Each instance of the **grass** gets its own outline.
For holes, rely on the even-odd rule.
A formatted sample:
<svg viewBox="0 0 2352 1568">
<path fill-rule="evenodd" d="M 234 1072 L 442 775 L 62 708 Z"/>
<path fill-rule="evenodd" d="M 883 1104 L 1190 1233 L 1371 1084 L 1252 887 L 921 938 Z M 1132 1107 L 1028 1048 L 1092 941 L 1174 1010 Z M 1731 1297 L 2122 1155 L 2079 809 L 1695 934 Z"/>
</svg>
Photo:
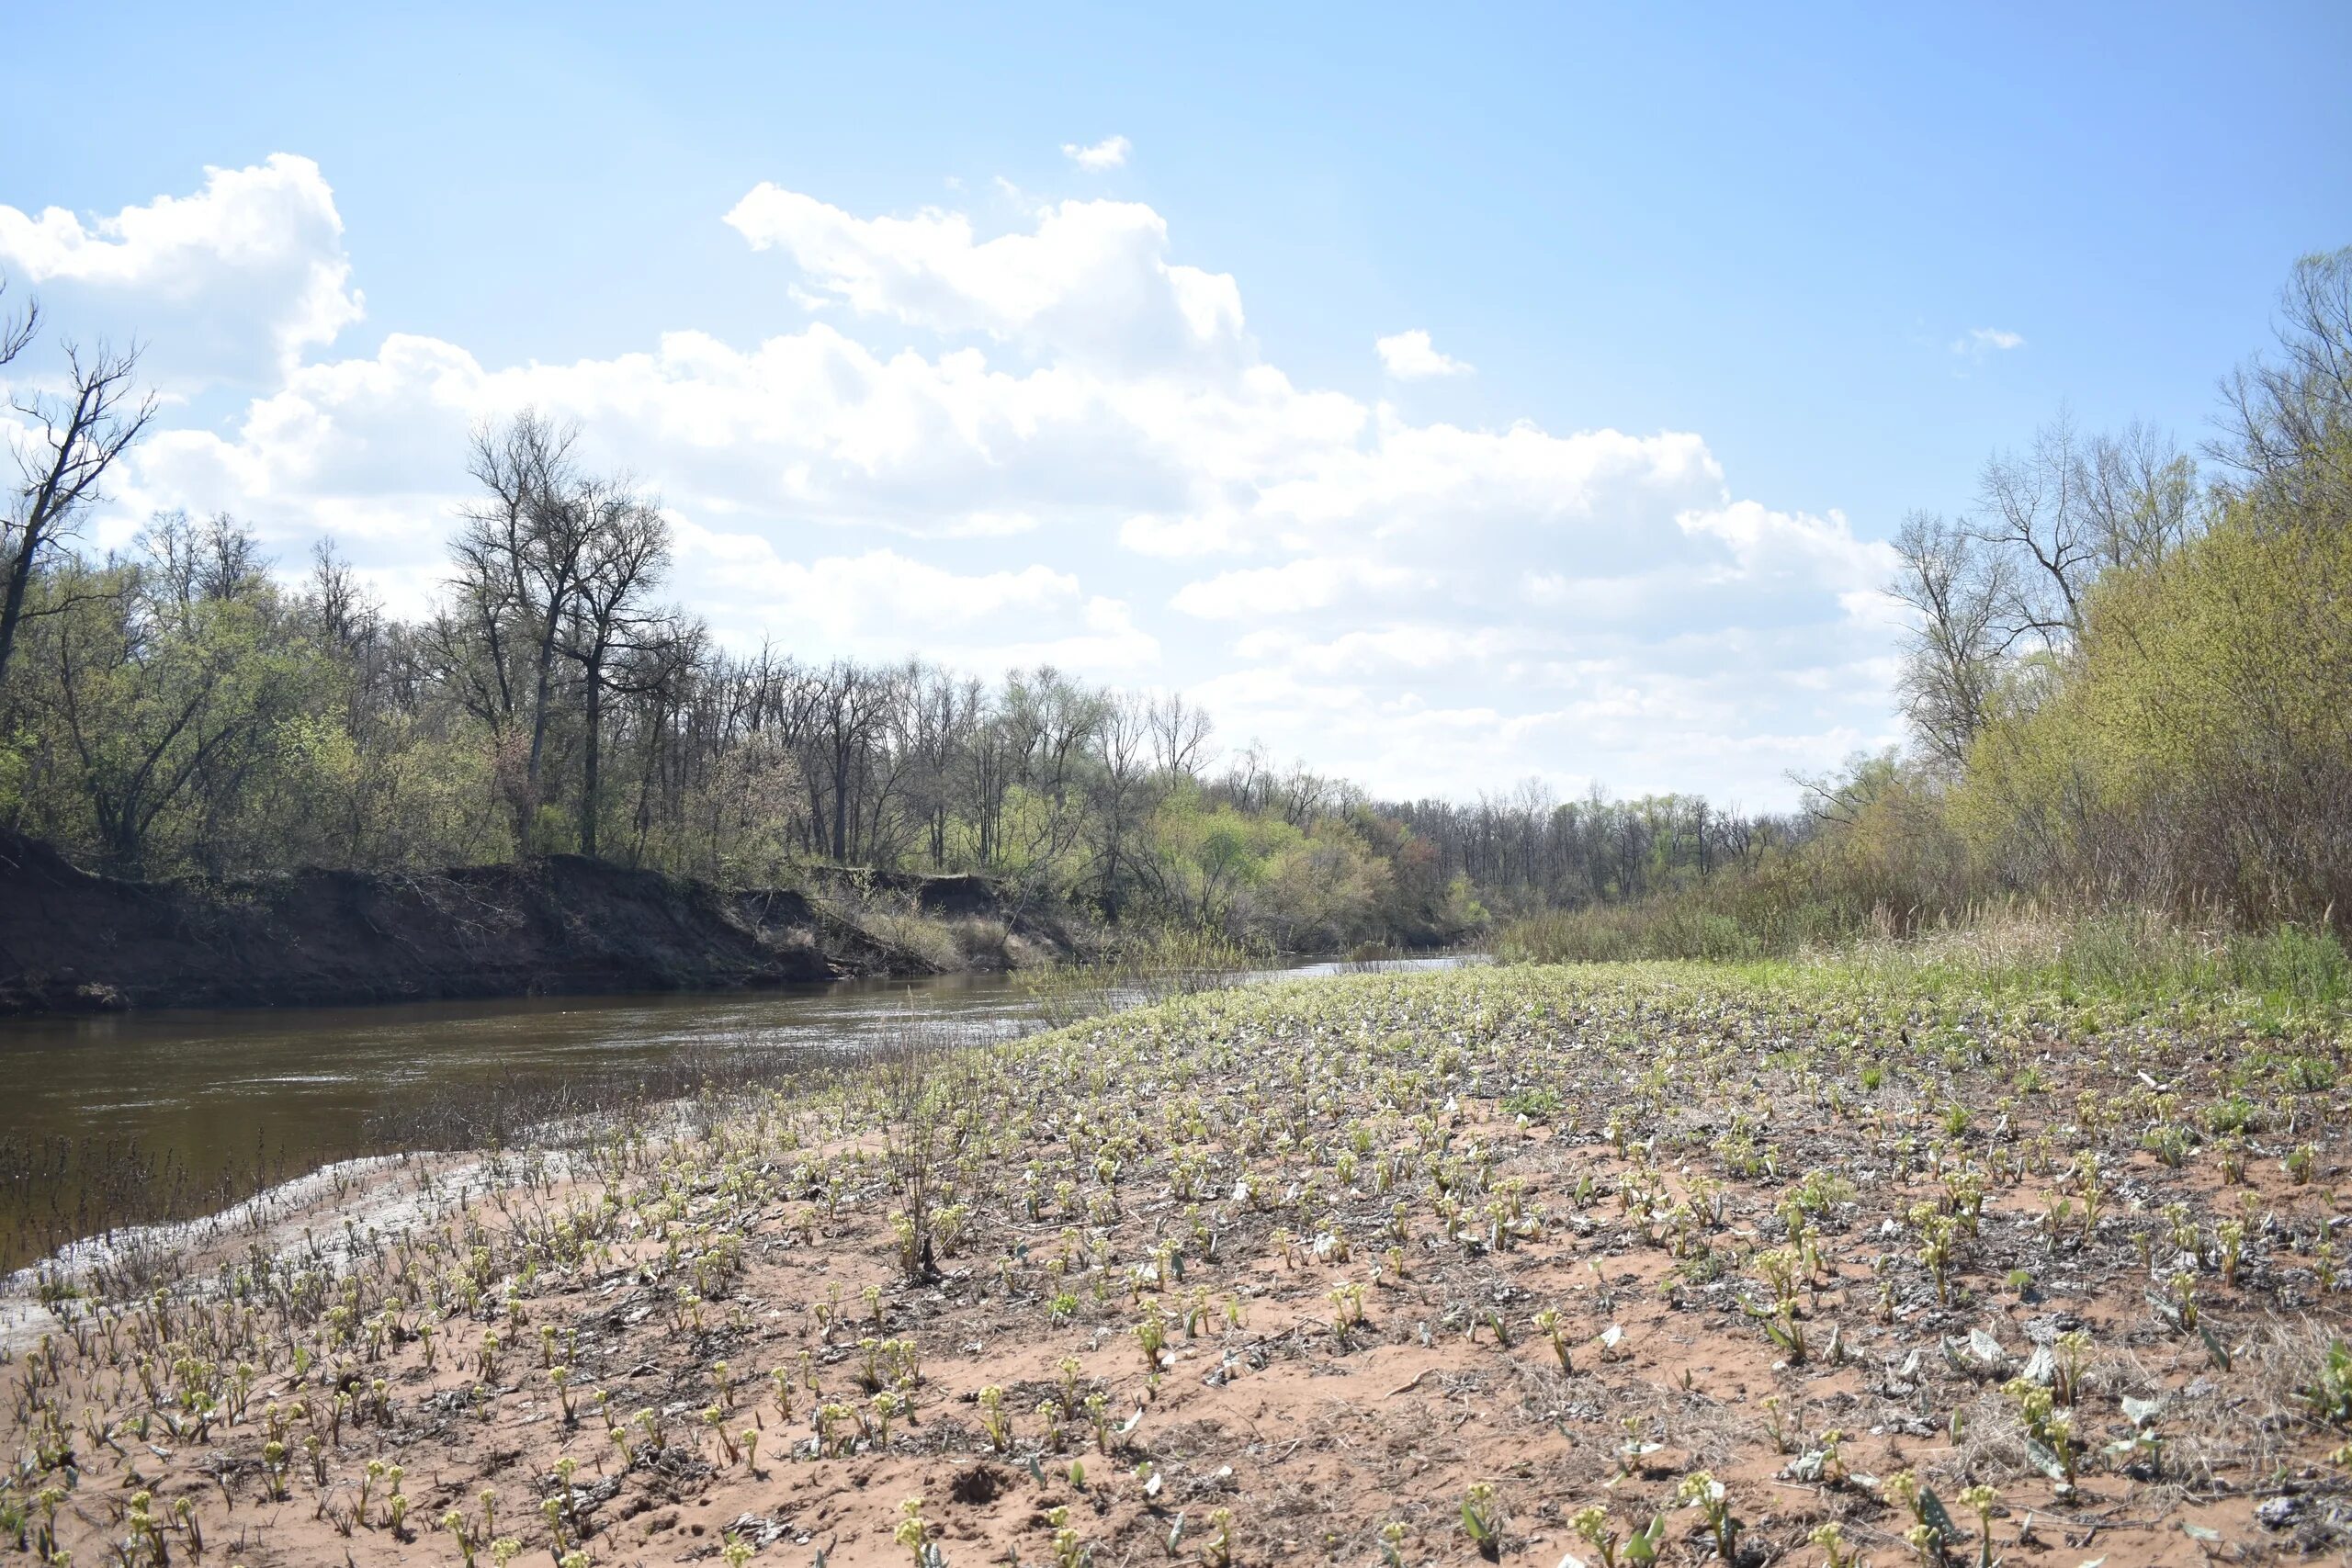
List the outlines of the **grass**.
<svg viewBox="0 0 2352 1568">
<path fill-rule="evenodd" d="M 1210 987 L 996 1047 L 905 1053 L 805 1085 L 701 1097 L 662 1118 L 630 1117 L 460 1188 L 443 1180 L 406 1220 L 346 1231 L 325 1214 L 301 1225 L 349 1249 L 245 1238 L 130 1291 L 52 1278 L 61 1323 L 6 1371 L 0 1525 L 83 1562 L 192 1560 L 196 1532 L 251 1562 L 447 1561 L 505 1539 L 537 1558 L 599 1564 L 713 1557 L 726 1530 L 753 1561 L 1027 1562 L 1550 1562 L 1573 1542 L 1644 1540 L 1661 1562 L 1815 1562 L 1858 1544 L 1870 1560 L 2074 1565 L 2086 1519 L 2112 1561 L 2186 1568 L 2216 1552 L 2344 1551 L 2352 1487 L 2352 1303 L 2339 1253 L 2352 1093 L 2324 957 L 2251 948 L 2120 1008 L 2145 967 L 2008 937 L 2013 945 L 1750 964 L 1519 965 Z M 401 1469 L 406 1525 L 367 1485 L 368 1461 Z M 2232 976 L 2320 1001 L 2282 1014 Z M 2046 964 L 2104 977 L 2071 996 Z"/>
<path fill-rule="evenodd" d="M 2283 1030 L 2305 1021 L 2341 1022 L 2352 1016 L 2352 953 L 2325 925 L 2284 924 L 2259 931 L 2191 925 L 2161 912 L 2126 908 L 2074 913 L 2029 905 L 1985 906 L 1959 920 L 1903 936 L 1892 934 L 1893 919 L 1857 922 L 1825 906 L 1772 907 L 1769 917 L 1713 907 L 1693 896 L 1540 915 L 1506 925 L 1493 942 L 1498 958 L 1523 963 L 1611 963 L 1681 959 L 1733 966 L 1766 983 L 1806 978 L 1951 998 L 2050 997 L 2070 1004 L 2115 1003 L 2142 1010 L 2182 1004 L 2218 1007 Z"/>
<path fill-rule="evenodd" d="M 2068 1002 L 2115 1001 L 2153 1008 L 2179 1003 L 2212 1005 L 2276 1020 L 2342 1021 L 2352 1005 L 2352 953 L 2326 929 L 2287 924 L 2266 931 L 2199 931 L 2150 911 L 2109 910 L 2069 919 L 2032 913 L 2013 914 L 1904 942 L 1870 941 L 1809 961 L 1813 966 L 1853 971 L 1879 984 L 1941 995 L 2049 995 Z"/>
<path fill-rule="evenodd" d="M 1620 963 L 1665 959 L 1743 964 L 1845 942 L 1864 924 L 1838 907 L 1822 903 L 1746 900 L 1728 906 L 1699 892 L 1618 904 L 1597 904 L 1576 909 L 1544 911 L 1504 923 L 1490 944 L 1497 956 L 1510 963 Z"/>
</svg>

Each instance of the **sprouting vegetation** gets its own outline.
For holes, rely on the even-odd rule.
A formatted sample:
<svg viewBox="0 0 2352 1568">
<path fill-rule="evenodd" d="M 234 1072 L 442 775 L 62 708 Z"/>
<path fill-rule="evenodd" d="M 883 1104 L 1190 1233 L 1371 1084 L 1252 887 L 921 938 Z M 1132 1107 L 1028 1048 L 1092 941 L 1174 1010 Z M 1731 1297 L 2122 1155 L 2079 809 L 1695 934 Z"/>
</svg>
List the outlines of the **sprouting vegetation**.
<svg viewBox="0 0 2352 1568">
<path fill-rule="evenodd" d="M 1971 998 L 1870 967 L 1750 973 L 1668 965 L 1476 968 L 1206 988 L 1004 1045 L 899 1056 L 803 1085 L 704 1094 L 669 1116 L 591 1129 L 569 1152 L 506 1156 L 458 1181 L 412 1164 L 407 1217 L 195 1253 L 165 1275 L 51 1269 L 36 1280 L 46 1325 L 10 1344 L 0 1524 L 32 1561 L 288 1560 L 801 1561 L 1263 1562 L 1305 1550 L 1339 1562 L 1559 1556 L 1589 1562 L 2080 1562 L 2086 1529 L 2119 1562 L 2195 1562 L 2211 1542 L 2340 1552 L 2352 1486 L 2352 1311 L 2339 1258 L 2352 1087 L 2339 1023 L 2265 1023 L 2201 998 L 2128 1010 L 2053 993 Z"/>
</svg>

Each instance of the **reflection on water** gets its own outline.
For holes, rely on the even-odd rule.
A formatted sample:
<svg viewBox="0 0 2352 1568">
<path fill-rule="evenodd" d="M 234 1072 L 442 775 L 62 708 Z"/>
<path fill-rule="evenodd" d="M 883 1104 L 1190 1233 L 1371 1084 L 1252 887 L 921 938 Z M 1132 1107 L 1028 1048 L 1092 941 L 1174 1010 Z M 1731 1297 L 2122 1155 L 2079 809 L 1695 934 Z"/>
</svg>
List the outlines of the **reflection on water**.
<svg viewBox="0 0 2352 1568">
<path fill-rule="evenodd" d="M 369 1124 L 444 1093 L 494 1086 L 506 1090 L 633 1075 L 689 1051 L 708 1055 L 826 1053 L 947 1032 L 967 1039 L 1006 1038 L 1027 1026 L 1032 1008 L 1004 976 L 949 976 L 913 981 L 849 982 L 816 988 L 728 994 L 539 998 L 344 1008 L 142 1012 L 13 1022 L 0 1027 L 0 1128 L 18 1138 L 136 1140 L 152 1153 L 175 1155 L 198 1175 L 250 1164 L 257 1150 L 297 1166 L 347 1152 L 367 1141 Z"/>
</svg>

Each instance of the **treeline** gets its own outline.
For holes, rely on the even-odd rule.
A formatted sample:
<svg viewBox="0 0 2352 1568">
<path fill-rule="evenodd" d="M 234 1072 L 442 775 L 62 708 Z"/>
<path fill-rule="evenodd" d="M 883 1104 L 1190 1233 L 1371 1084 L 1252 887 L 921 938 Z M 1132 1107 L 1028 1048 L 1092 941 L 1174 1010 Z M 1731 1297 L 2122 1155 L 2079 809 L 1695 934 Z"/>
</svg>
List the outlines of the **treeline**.
<svg viewBox="0 0 2352 1568">
<path fill-rule="evenodd" d="M 797 883 L 821 866 L 988 874 L 1018 903 L 1075 910 L 1105 921 L 1204 928 L 1293 949 L 1457 940 L 1500 909 L 1640 896 L 1748 863 L 1789 829 L 1678 796 L 1559 804 L 1533 787 L 1473 805 L 1377 803 L 1348 782 L 1275 763 L 1256 745 L 1220 754 L 1208 716 L 1179 696 L 1105 690 L 1044 668 L 987 681 L 917 660 L 892 665 L 809 661 L 773 648 L 731 653 L 665 594 L 672 539 L 659 500 L 627 479 L 590 470 L 574 431 L 526 412 L 474 434 L 468 458 L 477 494 L 455 529 L 435 608 L 414 622 L 389 615 L 326 542 L 300 578 L 282 571 L 233 516 L 156 515 L 130 548 L 98 558 L 75 545 L 108 470 L 147 426 L 132 355 L 67 355 L 67 390 L 30 401 L 25 473 L 0 548 L 9 584 L 0 632 L 0 820 L 115 874 L 227 876 L 308 865 L 393 871 L 569 852 L 745 887 Z M 35 341 L 39 314 L 28 311 L 0 332 L 0 365 Z"/>
<path fill-rule="evenodd" d="M 476 499 L 456 529 L 436 607 L 414 622 L 388 615 L 326 544 L 300 579 L 282 574 L 233 517 L 156 516 L 132 548 L 101 557 L 76 547 L 75 526 L 149 417 L 128 354 L 68 355 L 62 390 L 29 400 L 0 568 L 0 820 L 118 874 L 221 876 L 307 864 L 392 870 L 571 852 L 741 886 L 798 883 L 817 865 L 989 874 L 1021 903 L 1254 936 L 1290 948 L 1454 940 L 1495 915 L 1578 909 L 1608 951 L 1757 952 L 1952 919 L 1995 898 L 2124 902 L 2255 923 L 2352 918 L 2352 250 L 2301 262 L 2288 289 L 2278 348 L 2231 375 L 2205 464 L 2147 428 L 2087 436 L 2062 419 L 1987 464 L 1968 513 L 1905 520 L 1893 590 L 1913 611 L 1901 688 L 1915 744 L 1808 782 L 1799 811 L 1758 818 L 1688 795 L 1559 800 L 1534 784 L 1475 801 L 1389 803 L 1249 747 L 1220 754 L 1208 717 L 1180 697 L 1104 690 L 1043 668 L 985 681 L 916 660 L 882 666 L 727 650 L 665 594 L 672 541 L 659 501 L 627 479 L 590 471 L 572 432 L 526 412 L 472 438 Z M 32 311 L 0 323 L 0 365 L 25 350 L 40 328 Z"/>
<path fill-rule="evenodd" d="M 0 821 L 118 875 L 221 877 L 307 865 L 394 870 L 571 852 L 742 886 L 796 883 L 814 865 L 988 873 L 1019 902 L 1251 936 L 1288 948 L 1454 940 L 1484 920 L 1476 877 L 1521 894 L 1537 876 L 1439 806 L 1385 810 L 1342 782 L 1273 765 L 1254 747 L 1217 761 L 1209 718 L 1182 699 L 1097 689 L 1045 668 L 986 682 L 916 660 L 887 667 L 728 651 L 665 596 L 670 529 L 653 496 L 582 464 L 575 433 L 527 413 L 477 434 L 469 456 L 480 493 L 455 532 L 437 607 L 415 622 L 389 615 L 325 543 L 299 580 L 283 574 L 234 517 L 154 516 L 130 548 L 100 557 L 74 546 L 108 470 L 146 426 L 131 355 L 69 355 L 67 390 L 31 401 L 20 488 L 0 538 Z M 1629 886 L 1656 874 L 1660 851 L 1618 838 L 1600 880 Z M 29 311 L 0 333 L 0 362 L 24 351 L 40 326 Z"/>
<path fill-rule="evenodd" d="M 2207 927 L 2352 930 L 2352 247 L 2300 261 L 2282 296 L 2275 346 L 2224 377 L 2211 436 L 2194 456 L 2145 426 L 2086 434 L 2063 416 L 1984 465 L 1973 505 L 1959 516 L 1915 513 L 1896 536 L 1900 570 L 1890 589 L 1912 612 L 1900 682 L 1913 742 L 1904 752 L 1855 759 L 1838 775 L 1807 782 L 1804 818 L 1735 876 L 1691 893 L 1528 924 L 1509 939 L 1514 950 L 1543 956 L 1760 955 L 1870 930 L 1906 932 L 2023 899 L 2075 910 L 2130 908 Z"/>
</svg>

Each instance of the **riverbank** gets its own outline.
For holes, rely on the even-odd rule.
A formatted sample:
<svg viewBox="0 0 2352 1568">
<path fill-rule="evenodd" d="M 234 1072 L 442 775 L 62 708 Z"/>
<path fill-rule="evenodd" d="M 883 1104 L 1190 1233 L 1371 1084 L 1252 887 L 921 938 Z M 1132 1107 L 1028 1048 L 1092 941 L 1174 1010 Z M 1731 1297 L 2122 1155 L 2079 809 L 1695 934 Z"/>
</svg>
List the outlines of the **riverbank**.
<svg viewBox="0 0 2352 1568">
<path fill-rule="evenodd" d="M 947 1562 L 1636 1562 L 1627 1536 L 1650 1533 L 1660 1561 L 2000 1562 L 2067 1568 L 2091 1558 L 2166 1567 L 2342 1551 L 2352 1540 L 2352 1357 L 2329 1348 L 2352 1328 L 2338 1257 L 2351 1100 L 2343 1037 L 2234 1022 L 2227 1013 L 1929 995 L 1831 977 L 1769 982 L 1691 965 L 1347 976 L 1204 993 L 982 1050 L 892 1055 L 826 1083 L 709 1099 L 653 1127 L 615 1126 L 386 1228 L 178 1280 L 142 1275 L 75 1303 L 0 1418 L 0 1444 L 32 1455 L 16 1506 L 75 1557 L 232 1541 L 243 1563 L 391 1563 L 507 1553 L 606 1565 L 710 1560 L 902 1565 L 929 1543 Z"/>
<path fill-rule="evenodd" d="M 1056 923 L 1005 907 L 989 883 L 967 876 L 843 880 L 816 898 L 795 889 L 733 891 L 567 855 L 522 863 L 401 874 L 314 871 L 214 883 L 128 881 L 84 872 L 39 841 L 0 833 L 0 1015 L 164 1008 L 318 1005 L 520 996 L 746 988 L 854 976 L 1009 967 L 1068 955 L 1072 941 Z"/>
</svg>

